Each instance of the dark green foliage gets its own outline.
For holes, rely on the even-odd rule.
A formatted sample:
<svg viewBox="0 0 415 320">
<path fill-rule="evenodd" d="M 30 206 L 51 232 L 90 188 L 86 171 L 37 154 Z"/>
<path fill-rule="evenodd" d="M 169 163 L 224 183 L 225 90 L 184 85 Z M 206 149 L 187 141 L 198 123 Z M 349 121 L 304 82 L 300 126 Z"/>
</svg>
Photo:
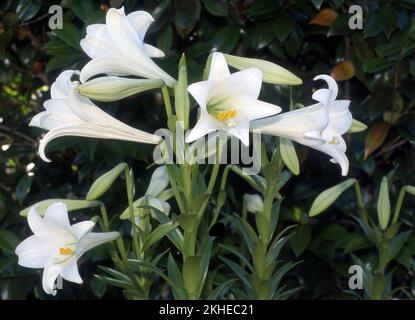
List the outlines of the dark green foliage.
<svg viewBox="0 0 415 320">
<path fill-rule="evenodd" d="M 143 196 L 152 171 L 145 169 L 152 164 L 152 147 L 132 143 L 72 138 L 61 138 L 48 145 L 47 152 L 53 163 L 43 163 L 36 153 L 41 130 L 28 127 L 31 116 L 43 110 L 42 103 L 49 98 L 49 86 L 63 69 L 80 69 L 88 60 L 78 42 L 85 36 L 85 25 L 104 22 L 107 7 L 124 5 L 127 12 L 143 9 L 152 13 L 156 21 L 150 29 L 145 42 L 156 45 L 166 53 L 166 58 L 156 62 L 175 78 L 181 54 L 185 51 L 189 84 L 201 77 L 206 59 L 212 50 L 249 57 L 262 58 L 281 65 L 302 78 L 304 85 L 291 88 L 264 84 L 262 99 L 280 105 L 288 111 L 291 94 L 294 103 L 310 104 L 314 76 L 323 73 L 330 74 L 338 63 L 349 60 L 354 68 L 352 78 L 339 82 L 339 97 L 351 100 L 352 116 L 368 125 L 368 131 L 346 136 L 350 166 L 349 176 L 360 182 L 363 198 L 370 220 L 364 224 L 360 219 L 353 192 L 345 192 L 326 213 L 310 219 L 307 215 L 313 201 L 320 192 L 342 181 L 339 170 L 324 154 L 296 145 L 301 171 L 285 184 L 288 171 L 281 174 L 277 191 L 284 195 L 279 212 L 279 223 L 274 238 L 281 237 L 267 254 L 282 262 L 272 267 L 273 276 L 270 285 L 274 290 L 273 298 L 310 298 L 325 299 L 348 298 L 372 298 L 378 284 L 382 283 L 382 298 L 413 298 L 415 283 L 411 277 L 414 271 L 415 236 L 411 231 L 415 223 L 415 199 L 408 196 L 402 208 L 399 229 L 390 230 L 388 262 L 383 278 L 367 269 L 369 292 L 348 291 L 348 267 L 357 262 L 376 265 L 379 229 L 375 224 L 377 198 L 382 177 L 388 175 L 391 203 L 395 203 L 402 186 L 415 184 L 415 30 L 413 1 L 265 0 L 128 0 L 124 1 L 72 0 L 59 2 L 34 0 L 6 1 L 0 4 L 0 203 L 0 294 L 4 299 L 46 298 L 41 289 L 39 272 L 17 266 L 14 248 L 29 232 L 26 221 L 18 215 L 20 210 L 38 201 L 51 198 L 84 199 L 94 180 L 124 160 L 134 169 L 136 195 Z M 242 200 L 244 193 L 263 192 L 264 185 L 253 176 L 248 182 L 230 167 L 227 186 L 221 189 L 231 200 L 223 205 L 219 224 L 225 228 L 212 237 L 205 234 L 206 248 L 186 262 L 197 264 L 202 274 L 206 267 L 205 255 L 215 254 L 206 277 L 206 286 L 212 290 L 203 298 L 254 298 L 252 264 L 244 259 L 255 245 L 257 233 L 233 214 L 242 212 Z M 113 268 L 99 248 L 80 268 L 85 283 L 82 287 L 69 284 L 58 294 L 64 298 L 145 298 L 124 274 Z M 159 240 L 165 233 L 179 248 L 181 239 L 171 219 L 156 213 L 160 226 L 148 245 L 157 244 L 152 258 L 157 260 L 160 270 L 147 261 L 130 261 L 132 267 L 155 278 L 150 298 L 186 297 L 182 286 L 163 293 L 164 275 L 190 286 L 193 279 L 183 279 L 178 266 L 183 263 L 175 255 L 177 249 L 166 239 Z M 116 102 L 97 104 L 112 115 L 134 127 L 152 132 L 166 124 L 162 100 L 158 92 L 153 91 Z M 111 227 L 129 235 L 130 225 L 117 219 L 127 204 L 122 178 L 102 198 L 108 209 Z M 48 7 L 53 4 L 62 4 L 64 11 L 64 30 L 48 29 Z M 350 30 L 348 26 L 348 7 L 356 2 L 363 7 L 363 30 Z M 329 27 L 308 23 L 324 8 L 334 9 L 339 15 Z M 99 213 L 94 208 L 75 212 L 74 217 L 82 220 Z M 190 100 L 190 127 L 195 123 L 196 103 Z M 280 232 L 294 224 L 286 235 Z M 34 164 L 29 176 L 27 165 Z M 247 220 L 256 221 L 252 214 Z M 384 131 L 380 135 L 378 123 Z"/>
</svg>

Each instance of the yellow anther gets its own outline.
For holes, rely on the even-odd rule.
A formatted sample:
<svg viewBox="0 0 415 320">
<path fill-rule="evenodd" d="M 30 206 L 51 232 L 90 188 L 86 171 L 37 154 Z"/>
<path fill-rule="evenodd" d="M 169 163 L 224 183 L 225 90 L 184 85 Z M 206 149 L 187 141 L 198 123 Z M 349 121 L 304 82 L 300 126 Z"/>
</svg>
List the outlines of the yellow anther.
<svg viewBox="0 0 415 320">
<path fill-rule="evenodd" d="M 217 117 L 218 120 L 222 121 L 226 121 L 230 119 L 235 117 L 237 113 L 238 112 L 234 109 L 229 109 L 231 110 L 222 111 L 218 112 Z"/>
<path fill-rule="evenodd" d="M 335 137 L 333 136 L 331 141 L 327 142 L 330 144 L 334 144 L 337 145 L 339 142 L 339 140 Z"/>
<path fill-rule="evenodd" d="M 59 249 L 59 253 L 63 255 L 71 255 L 75 252 L 71 249 L 73 248 L 67 247 L 62 247 L 60 248 Z"/>
</svg>

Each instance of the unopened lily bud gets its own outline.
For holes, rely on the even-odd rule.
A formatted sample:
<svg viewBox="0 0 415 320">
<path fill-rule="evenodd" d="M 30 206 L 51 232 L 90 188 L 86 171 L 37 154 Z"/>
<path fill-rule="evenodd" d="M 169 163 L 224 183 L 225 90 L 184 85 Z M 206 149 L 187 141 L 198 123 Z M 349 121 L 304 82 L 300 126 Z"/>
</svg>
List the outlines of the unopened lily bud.
<svg viewBox="0 0 415 320">
<path fill-rule="evenodd" d="M 296 85 L 302 85 L 302 80 L 298 77 L 286 69 L 276 64 L 263 60 L 259 59 L 247 58 L 226 54 L 224 54 L 227 64 L 239 70 L 241 70 L 254 67 L 259 69 L 263 72 L 262 79 L 264 82 L 273 84 Z"/>
<path fill-rule="evenodd" d="M 106 76 L 93 79 L 85 83 L 80 85 L 77 89 L 80 94 L 94 100 L 106 102 L 115 101 L 145 91 L 162 87 L 164 83 L 162 80 L 154 79 L 132 79 L 113 76 Z"/>
</svg>

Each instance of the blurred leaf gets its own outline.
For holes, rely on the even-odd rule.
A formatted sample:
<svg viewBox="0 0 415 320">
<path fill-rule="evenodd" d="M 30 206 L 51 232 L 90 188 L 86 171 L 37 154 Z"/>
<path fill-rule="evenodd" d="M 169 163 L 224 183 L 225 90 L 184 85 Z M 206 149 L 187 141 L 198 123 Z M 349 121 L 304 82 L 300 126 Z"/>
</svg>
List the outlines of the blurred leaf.
<svg viewBox="0 0 415 320">
<path fill-rule="evenodd" d="M 331 73 L 331 77 L 332 77 L 337 81 L 342 81 L 347 80 L 353 77 L 355 73 L 354 71 L 354 67 L 351 61 L 347 60 L 345 60 L 334 66 L 334 67 Z"/>
<path fill-rule="evenodd" d="M 275 21 L 273 25 L 273 30 L 275 35 L 280 42 L 284 41 L 287 37 L 293 30 L 295 25 L 295 21 L 294 17 L 290 14 L 286 13 L 280 13 L 275 19 Z"/>
<path fill-rule="evenodd" d="M 202 0 L 204 5 L 209 13 L 216 16 L 225 17 L 227 16 L 227 1 L 225 0 Z"/>
<path fill-rule="evenodd" d="M 350 15 L 346 14 L 340 14 L 330 26 L 327 35 L 328 37 L 335 36 L 345 35 L 350 34 L 351 30 L 348 24 L 350 17 Z"/>
<path fill-rule="evenodd" d="M 19 181 L 16 187 L 16 191 L 15 189 L 16 194 L 16 198 L 20 206 L 23 202 L 25 200 L 27 196 L 30 191 L 32 184 L 34 178 L 27 175 L 24 175 Z"/>
<path fill-rule="evenodd" d="M 298 257 L 305 251 L 309 244 L 311 240 L 311 231 L 310 226 L 306 225 L 300 225 L 294 229 L 294 234 L 289 241 L 290 241 L 291 248 L 292 248 L 296 257 Z"/>
<path fill-rule="evenodd" d="M 90 0 L 72 0 L 72 9 L 76 16 L 84 22 L 87 22 L 89 18 L 95 11 L 95 5 L 94 1 Z"/>
<path fill-rule="evenodd" d="M 14 254 L 14 251 L 20 241 L 17 238 L 13 233 L 9 231 L 4 229 L 0 229 L 0 250 L 1 250 L 6 253 L 10 253 Z"/>
<path fill-rule="evenodd" d="M 39 0 L 19 0 L 16 8 L 16 12 L 19 17 L 22 21 L 26 21 L 34 17 L 38 12 L 41 6 L 41 1 Z"/>
<path fill-rule="evenodd" d="M 308 22 L 311 24 L 328 27 L 329 26 L 335 21 L 338 15 L 336 11 L 335 11 L 331 9 L 327 8 L 322 10 Z"/>
<path fill-rule="evenodd" d="M 377 149 L 382 145 L 386 138 L 388 134 L 390 128 L 390 124 L 382 121 L 377 123 L 369 129 L 365 139 L 365 145 L 364 158 L 366 159 Z"/>
<path fill-rule="evenodd" d="M 165 52 L 166 52 L 171 48 L 173 40 L 173 31 L 170 25 L 166 25 L 158 35 L 157 40 L 157 47 L 161 50 Z"/>
<path fill-rule="evenodd" d="M 174 0 L 175 12 L 175 24 L 178 32 L 183 38 L 192 31 L 196 23 L 199 18 L 201 10 L 201 5 L 199 0 Z"/>
<path fill-rule="evenodd" d="M 228 25 L 230 26 L 226 26 L 219 29 L 213 34 L 212 38 L 212 42 L 216 50 L 220 52 L 226 53 L 230 52 L 234 49 L 238 42 L 240 38 L 240 35 L 239 30 L 236 26 Z"/>
</svg>

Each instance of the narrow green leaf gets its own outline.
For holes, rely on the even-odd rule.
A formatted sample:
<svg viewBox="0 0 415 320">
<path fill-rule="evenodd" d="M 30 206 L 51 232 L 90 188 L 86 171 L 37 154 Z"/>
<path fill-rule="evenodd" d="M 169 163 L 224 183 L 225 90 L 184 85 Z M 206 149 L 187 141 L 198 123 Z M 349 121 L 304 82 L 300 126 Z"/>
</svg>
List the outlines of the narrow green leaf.
<svg viewBox="0 0 415 320">
<path fill-rule="evenodd" d="M 142 249 L 144 252 L 146 251 L 153 245 L 160 240 L 165 236 L 171 231 L 177 228 L 178 224 L 176 223 L 165 223 L 167 224 L 162 224 L 160 225 L 155 229 L 151 232 L 145 241 Z"/>
</svg>

